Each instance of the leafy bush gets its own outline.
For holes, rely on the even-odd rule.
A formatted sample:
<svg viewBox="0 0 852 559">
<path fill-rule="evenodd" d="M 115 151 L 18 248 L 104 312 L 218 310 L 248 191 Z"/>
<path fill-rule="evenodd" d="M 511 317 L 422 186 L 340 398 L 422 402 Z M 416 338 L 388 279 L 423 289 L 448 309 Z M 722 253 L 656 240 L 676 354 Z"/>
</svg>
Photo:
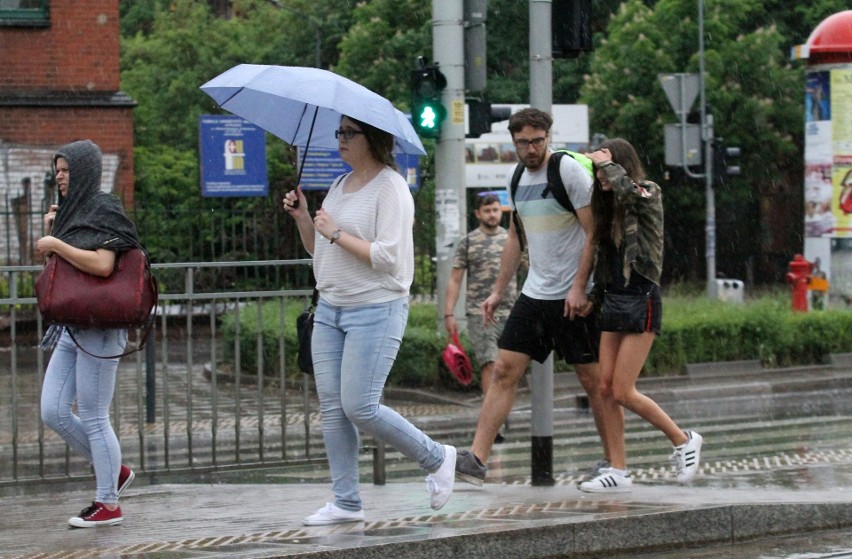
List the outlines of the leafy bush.
<svg viewBox="0 0 852 559">
<path fill-rule="evenodd" d="M 679 375 L 687 363 L 759 359 L 766 366 L 787 366 L 825 363 L 830 353 L 852 352 L 852 313 L 844 310 L 832 310 L 808 313 L 794 313 L 789 310 L 789 294 L 777 293 L 748 300 L 742 304 L 723 303 L 700 296 L 682 295 L 664 296 L 663 331 L 654 344 L 645 366 L 644 375 Z M 435 304 L 413 303 L 403 343 L 388 381 L 390 385 L 409 387 L 443 386 L 460 388 L 439 362 L 447 341 L 443 331 L 438 329 Z M 253 375 L 257 369 L 258 323 L 262 326 L 264 375 L 277 378 L 279 363 L 279 335 L 282 323 L 281 304 L 276 302 L 263 304 L 260 322 L 256 304 L 250 304 L 240 309 L 241 368 L 245 374 Z M 297 374 L 295 319 L 304 307 L 304 302 L 289 302 L 283 316 L 286 371 L 289 376 Z M 230 312 L 224 318 L 222 324 L 226 358 L 233 363 L 236 334 L 236 313 Z M 558 372 L 571 369 L 557 359 L 554 365 Z M 469 352 L 471 347 L 463 334 L 462 341 Z M 476 379 L 469 389 L 477 389 Z"/>
<path fill-rule="evenodd" d="M 844 310 L 832 310 L 808 313 L 795 313 L 790 310 L 789 294 L 777 293 L 748 300 L 742 304 L 723 303 L 705 298 L 679 297 L 664 297 L 663 332 L 654 343 L 645 368 L 645 374 L 677 374 L 689 363 L 758 359 L 766 366 L 783 366 L 826 363 L 829 354 L 852 351 L 852 314 Z"/>
<path fill-rule="evenodd" d="M 235 365 L 237 326 L 239 321 L 240 368 L 243 375 L 256 376 L 258 361 L 258 339 L 262 340 L 263 375 L 270 378 L 277 378 L 279 374 L 279 340 L 283 322 L 285 366 L 287 377 L 291 378 L 300 373 L 296 361 L 298 345 L 295 325 L 296 319 L 308 302 L 300 300 L 286 304 L 282 312 L 281 303 L 277 301 L 264 303 L 260 308 L 260 318 L 258 314 L 258 305 L 254 303 L 246 304 L 237 311 L 229 311 L 223 316 L 221 328 L 224 345 L 223 350 L 227 368 L 233 369 Z M 446 342 L 445 336 L 437 334 L 435 305 L 430 304 L 412 304 L 404 340 L 389 378 L 389 383 L 397 386 L 418 387 L 434 385 L 437 377 L 439 357 Z"/>
<path fill-rule="evenodd" d="M 278 378 L 280 351 L 279 345 L 283 325 L 284 359 L 287 377 L 291 378 L 300 373 L 296 360 L 298 347 L 295 325 L 297 316 L 302 312 L 307 304 L 303 299 L 285 304 L 280 301 L 265 302 L 261 305 L 250 303 L 240 307 L 238 311 L 229 311 L 223 316 L 221 326 L 224 359 L 231 370 L 235 370 L 236 360 L 237 335 L 239 336 L 240 368 L 242 375 L 256 376 L 258 368 L 258 346 L 262 344 L 261 354 L 263 363 L 262 373 L 265 377 Z"/>
</svg>

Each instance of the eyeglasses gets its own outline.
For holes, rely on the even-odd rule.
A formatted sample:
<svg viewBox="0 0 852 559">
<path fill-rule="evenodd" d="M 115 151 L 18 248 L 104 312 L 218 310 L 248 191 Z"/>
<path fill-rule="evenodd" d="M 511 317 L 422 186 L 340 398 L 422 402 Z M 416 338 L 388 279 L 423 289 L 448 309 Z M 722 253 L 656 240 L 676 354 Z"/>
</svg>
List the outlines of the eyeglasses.
<svg viewBox="0 0 852 559">
<path fill-rule="evenodd" d="M 339 139 L 341 136 L 347 140 L 353 139 L 355 135 L 360 134 L 364 134 L 363 131 L 348 129 L 339 129 L 335 131 L 335 138 Z"/>
<path fill-rule="evenodd" d="M 516 146 L 521 149 L 527 149 L 531 146 L 537 148 L 541 147 L 545 144 L 547 137 L 539 137 L 531 140 L 522 139 L 514 140 Z"/>
</svg>

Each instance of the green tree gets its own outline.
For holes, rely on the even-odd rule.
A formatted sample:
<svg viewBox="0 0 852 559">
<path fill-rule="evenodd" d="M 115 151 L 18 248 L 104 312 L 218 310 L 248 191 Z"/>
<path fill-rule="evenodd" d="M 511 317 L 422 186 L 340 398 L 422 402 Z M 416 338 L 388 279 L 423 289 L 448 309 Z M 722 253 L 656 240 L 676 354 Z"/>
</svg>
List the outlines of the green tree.
<svg viewBox="0 0 852 559">
<path fill-rule="evenodd" d="M 761 26 L 762 3 L 755 0 L 715 0 L 705 4 L 705 59 L 707 100 L 715 117 L 715 132 L 730 144 L 743 147 L 742 166 L 746 173 L 719 193 L 717 201 L 719 262 L 744 262 L 749 255 L 762 254 L 766 225 L 761 212 L 762 195 L 782 184 L 796 184 L 790 168 L 801 165 L 801 115 L 800 102 L 803 71 L 787 62 L 784 49 L 787 44 L 775 26 Z M 630 140 L 643 156 L 650 178 L 662 182 L 667 170 L 663 163 L 663 124 L 677 120 L 656 78 L 661 73 L 698 72 L 697 25 L 696 5 L 678 0 L 662 0 L 650 7 L 638 0 L 628 0 L 613 17 L 591 60 L 595 72 L 587 77 L 580 99 L 589 104 L 594 129 L 610 136 L 622 136 Z M 669 274 L 702 269 L 701 233 L 704 226 L 703 186 L 673 173 L 678 181 L 665 188 L 667 228 L 670 239 L 667 256 Z M 743 274 L 745 269 L 723 270 L 731 274 Z"/>
<path fill-rule="evenodd" d="M 271 193 L 267 199 L 201 199 L 198 178 L 198 116 L 221 112 L 213 100 L 199 89 L 203 83 L 236 64 L 249 63 L 312 66 L 316 61 L 316 45 L 324 57 L 336 52 L 333 43 L 314 40 L 336 41 L 350 10 L 338 10 L 342 15 L 322 20 L 314 12 L 318 8 L 309 2 L 288 2 L 285 6 L 258 0 L 238 0 L 232 4 L 230 19 L 215 18 L 206 2 L 187 0 L 164 1 L 150 0 L 138 3 L 122 2 L 124 36 L 122 40 L 122 89 L 139 102 L 134 112 L 138 219 L 155 259 L 163 261 L 181 259 L 302 257 L 304 253 L 293 240 L 298 238 L 290 222 L 274 223 L 280 210 L 277 204 L 283 192 L 295 185 L 295 152 L 270 134 L 267 148 Z M 227 235 L 260 240 L 270 245 L 265 254 L 242 255 L 238 239 L 217 239 Z M 287 241 L 273 247 L 271 241 L 280 237 Z M 334 7 L 345 7 L 341 0 Z"/>
<path fill-rule="evenodd" d="M 410 106 L 410 73 L 415 67 L 416 56 L 424 56 L 430 61 L 432 56 L 431 35 L 431 10 L 429 0 L 374 0 L 359 5 L 353 10 L 354 22 L 340 42 L 340 59 L 335 71 L 390 99 L 400 110 L 408 110 Z"/>
</svg>

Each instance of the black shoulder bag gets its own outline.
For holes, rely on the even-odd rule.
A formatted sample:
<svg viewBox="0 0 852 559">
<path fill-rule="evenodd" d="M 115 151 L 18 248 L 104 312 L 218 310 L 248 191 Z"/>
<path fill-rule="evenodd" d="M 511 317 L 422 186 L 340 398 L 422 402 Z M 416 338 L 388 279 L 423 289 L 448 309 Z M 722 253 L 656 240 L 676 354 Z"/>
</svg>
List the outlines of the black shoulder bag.
<svg viewBox="0 0 852 559">
<path fill-rule="evenodd" d="M 310 303 L 298 317 L 296 323 L 298 343 L 298 353 L 297 362 L 300 369 L 303 373 L 310 375 L 314 375 L 311 347 L 311 341 L 313 329 L 315 311 L 318 300 L 319 293 L 315 286 L 313 291 Z"/>
</svg>

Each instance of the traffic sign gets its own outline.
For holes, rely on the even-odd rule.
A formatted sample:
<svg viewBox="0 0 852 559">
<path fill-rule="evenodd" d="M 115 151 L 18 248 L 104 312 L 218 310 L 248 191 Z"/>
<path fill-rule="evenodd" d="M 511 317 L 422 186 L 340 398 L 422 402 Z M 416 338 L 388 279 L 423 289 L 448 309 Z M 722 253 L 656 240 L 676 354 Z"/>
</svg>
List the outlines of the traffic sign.
<svg viewBox="0 0 852 559">
<path fill-rule="evenodd" d="M 678 114 L 689 114 L 699 92 L 700 83 L 698 74 L 676 73 L 674 74 L 659 74 L 658 78 L 669 101 L 674 110 Z"/>
</svg>

